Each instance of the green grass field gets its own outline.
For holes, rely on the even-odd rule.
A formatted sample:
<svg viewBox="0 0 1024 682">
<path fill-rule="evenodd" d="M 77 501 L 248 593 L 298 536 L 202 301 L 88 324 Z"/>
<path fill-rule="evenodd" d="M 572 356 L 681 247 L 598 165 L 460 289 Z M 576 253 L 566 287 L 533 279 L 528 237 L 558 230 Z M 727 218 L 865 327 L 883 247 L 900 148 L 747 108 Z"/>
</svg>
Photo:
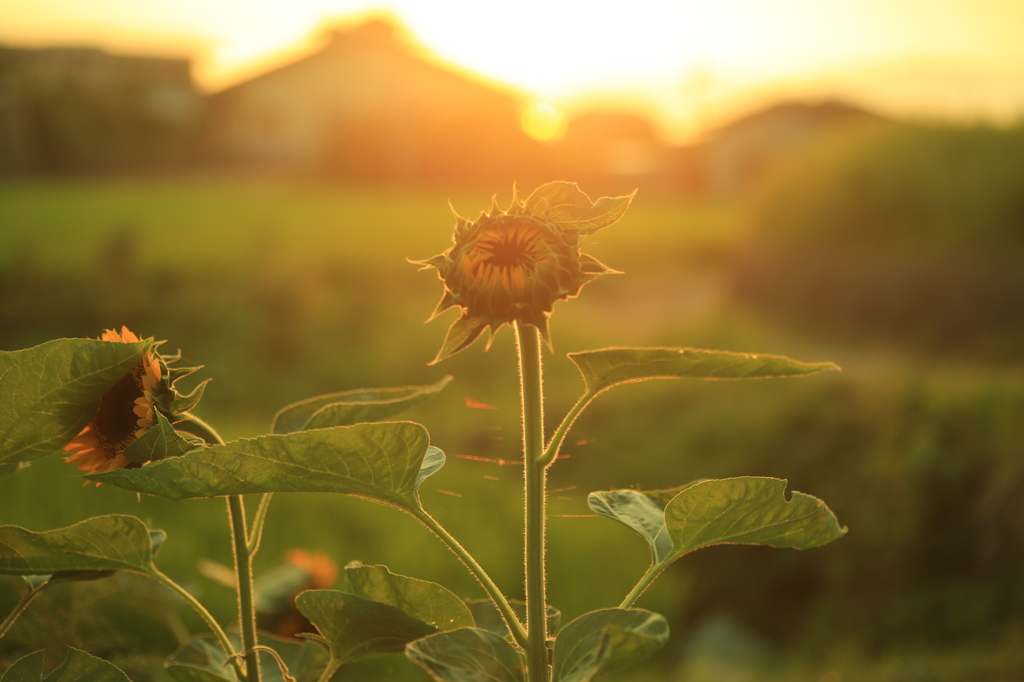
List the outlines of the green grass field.
<svg viewBox="0 0 1024 682">
<path fill-rule="evenodd" d="M 601 398 L 574 430 L 568 459 L 552 472 L 549 594 L 566 618 L 619 602 L 647 564 L 643 541 L 613 523 L 589 516 L 585 493 L 617 486 L 665 487 L 700 477 L 771 474 L 827 501 L 851 533 L 830 547 L 806 552 L 719 547 L 681 560 L 639 603 L 669 617 L 674 637 L 660 658 L 614 679 L 815 681 L 1021 679 L 1020 632 L 1024 631 L 1024 487 L 1019 443 L 1024 442 L 1024 375 L 1019 368 L 924 363 L 905 353 L 797 338 L 728 303 L 729 258 L 745 236 L 742 209 L 639 195 L 624 220 L 593 237 L 585 250 L 625 274 L 591 284 L 578 300 L 559 303 L 552 324 L 556 353 L 545 355 L 550 421 L 558 420 L 582 387 L 564 352 L 614 345 L 675 345 L 785 354 L 804 360 L 836 360 L 844 374 L 773 382 L 669 382 L 630 387 Z M 442 290 L 436 276 L 407 263 L 447 249 L 453 222 L 446 200 L 467 218 L 490 206 L 487 192 L 363 189 L 223 177 L 10 181 L 0 187 L 0 349 L 11 351 L 62 336 L 90 336 L 119 325 L 166 340 L 214 378 L 198 411 L 232 438 L 263 434 L 279 406 L 325 391 L 430 383 L 450 372 L 456 381 L 439 399 L 408 413 L 450 457 L 446 466 L 424 489 L 424 503 L 474 552 L 502 587 L 514 595 L 521 580 L 519 470 L 497 462 L 518 457 L 518 387 L 507 329 L 486 355 L 479 345 L 435 367 L 428 367 L 451 318 L 423 326 Z M 221 500 L 173 502 L 84 486 L 57 456 L 0 479 L 0 521 L 43 531 L 101 513 L 131 513 L 169 532 L 159 565 L 210 603 L 221 622 L 231 622 L 231 594 L 196 572 L 197 559 L 231 563 Z M 186 630 L 201 631 L 201 623 L 160 593 L 128 579 L 60 587 L 0 643 L 0 669 L 33 647 L 74 644 L 121 663 L 138 682 Z M 461 595 L 484 596 L 453 556 L 408 517 L 361 500 L 323 495 L 277 495 L 256 571 L 274 566 L 290 546 L 322 551 L 341 565 L 356 559 L 444 584 Z M 351 679 L 426 679 L 398 656 L 351 673 Z M 0 586 L 0 610 L 15 594 Z M 466 397 L 498 409 L 470 409 Z M 507 205 L 511 188 L 500 189 L 499 205 Z M 74 610 L 108 616 L 76 619 Z"/>
</svg>

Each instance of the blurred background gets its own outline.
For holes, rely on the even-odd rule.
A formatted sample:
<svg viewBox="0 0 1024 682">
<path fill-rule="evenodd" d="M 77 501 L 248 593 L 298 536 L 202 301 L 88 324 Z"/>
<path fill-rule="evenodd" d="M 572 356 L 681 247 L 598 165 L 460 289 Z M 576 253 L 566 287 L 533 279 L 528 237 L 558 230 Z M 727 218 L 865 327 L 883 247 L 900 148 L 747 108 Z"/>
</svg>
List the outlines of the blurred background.
<svg viewBox="0 0 1024 682">
<path fill-rule="evenodd" d="M 647 548 L 629 531 L 591 514 L 584 501 L 591 490 L 676 485 L 700 477 L 770 474 L 826 501 L 851 531 L 841 541 L 809 552 L 731 546 L 703 550 L 676 563 L 638 603 L 670 618 L 673 639 L 656 660 L 611 678 L 631 682 L 1024 680 L 1024 41 L 1024 6 L 1015 0 L 630 2 L 628 6 L 558 2 L 487 3 L 318 1 L 0 0 L 0 350 L 15 350 L 63 336 L 92 337 L 119 325 L 164 340 L 214 379 L 198 412 L 232 438 L 261 435 L 282 405 L 325 391 L 431 383 L 451 372 L 456 380 L 438 400 L 410 411 L 450 459 L 423 489 L 425 504 L 469 547 L 510 595 L 521 592 L 518 402 L 511 333 L 428 368 L 451 319 L 422 326 L 442 292 L 437 278 L 405 261 L 430 257 L 450 246 L 452 207 L 466 217 L 548 180 L 575 180 L 592 198 L 640 190 L 624 220 L 592 237 L 584 250 L 625 274 L 592 283 L 578 300 L 557 304 L 547 362 L 549 424 L 555 425 L 583 388 L 565 352 L 614 345 L 694 346 L 836 361 L 844 373 L 766 382 L 667 382 L 628 386 L 601 397 L 576 426 L 551 480 L 550 597 L 566 619 L 619 602 L 647 566 Z M 54 660 L 71 644 L 118 663 L 137 681 L 162 678 L 159 663 L 202 624 L 169 594 L 131 575 L 53 588 L 0 643 L 0 671 L 25 653 L 47 646 Z M 71 467 L 54 455 L 0 481 L 0 521 L 43 531 L 101 513 L 132 513 L 169 532 L 160 565 L 230 623 L 234 602 L 202 559 L 230 565 L 222 502 L 144 500 L 122 490 L 83 488 Z M 400 512 L 337 496 L 277 495 L 256 569 L 271 573 L 294 548 L 320 553 L 339 566 L 356 560 L 442 583 L 464 596 L 484 596 L 453 556 Z M 398 655 L 356 666 L 344 679 L 425 680 Z M 14 604 L 17 582 L 0 581 L 0 610 Z"/>
</svg>

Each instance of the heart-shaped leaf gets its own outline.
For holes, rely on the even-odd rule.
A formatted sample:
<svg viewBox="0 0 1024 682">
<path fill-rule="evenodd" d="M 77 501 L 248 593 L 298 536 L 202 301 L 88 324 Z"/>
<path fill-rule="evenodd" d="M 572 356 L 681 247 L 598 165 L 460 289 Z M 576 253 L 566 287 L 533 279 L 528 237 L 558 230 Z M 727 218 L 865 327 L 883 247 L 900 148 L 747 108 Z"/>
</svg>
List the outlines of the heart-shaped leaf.
<svg viewBox="0 0 1024 682">
<path fill-rule="evenodd" d="M 138 364 L 151 341 L 125 343 L 78 339 L 57 339 L 29 349 L 0 353 L 0 462 L 15 462 L 37 459 L 48 455 L 68 442 L 86 426 L 95 414 L 100 398 Z"/>
<path fill-rule="evenodd" d="M 318 396 L 294 403 L 280 410 L 274 418 L 272 433 L 283 434 L 309 429 L 351 425 L 356 423 L 377 422 L 389 419 L 415 405 L 436 396 L 450 383 L 453 377 L 447 376 L 433 385 L 380 389 L 360 389 Z"/>
<path fill-rule="evenodd" d="M 123 454 L 130 462 L 141 464 L 183 455 L 199 446 L 180 435 L 161 412 L 155 410 L 156 422 L 140 437 L 128 445 Z"/>
<path fill-rule="evenodd" d="M 237 678 L 223 649 L 215 638 L 208 634 L 193 639 L 171 656 L 165 663 L 168 675 L 177 682 L 236 682 Z M 300 642 L 282 639 L 260 632 L 259 644 L 273 649 L 288 670 L 288 674 L 297 682 L 316 682 L 328 663 L 328 654 L 321 646 L 310 641 Z M 262 681 L 267 682 L 286 682 L 277 661 L 270 652 L 261 649 L 259 653 Z M 240 649 L 240 641 L 237 632 L 231 632 L 229 638 L 236 651 Z"/>
<path fill-rule="evenodd" d="M 605 609 L 588 613 L 567 624 L 555 639 L 553 673 L 553 682 L 590 682 L 600 673 L 620 670 L 643 661 L 661 649 L 669 638 L 668 622 L 661 615 L 640 609 Z"/>
<path fill-rule="evenodd" d="M 665 521 L 673 543 L 673 551 L 669 561 L 700 548 L 717 544 L 755 544 L 786 548 L 807 549 L 829 543 L 845 534 L 848 529 L 840 526 L 833 512 L 818 498 L 794 490 L 789 501 L 785 495 L 788 482 L 783 479 L 760 477 L 739 477 L 700 482 L 687 488 L 674 497 L 665 508 Z"/>
<path fill-rule="evenodd" d="M 546 215 L 561 226 L 575 230 L 582 234 L 591 234 L 618 221 L 624 214 L 636 192 L 624 196 L 599 198 L 597 202 L 592 202 L 586 194 L 579 189 L 576 183 L 564 181 L 554 181 L 541 186 L 534 190 L 525 201 L 524 207 L 531 212 Z"/>
<path fill-rule="evenodd" d="M 406 614 L 396 607 L 334 590 L 311 590 L 301 593 L 296 600 L 297 607 L 318 629 L 330 647 L 332 666 L 358 661 L 381 654 L 401 652 L 407 643 L 436 632 L 436 628 Z"/>
<path fill-rule="evenodd" d="M 9 668 L 0 680 L 0 682 L 131 682 L 126 674 L 114 665 L 80 650 L 68 646 L 68 653 L 63 663 L 44 678 L 43 669 L 45 651 L 39 651 L 20 658 Z"/>
<path fill-rule="evenodd" d="M 13 525 L 0 526 L 0 574 L 25 575 L 57 574 L 68 571 L 105 571 L 124 570 L 147 571 L 152 559 L 153 547 L 150 533 L 143 522 L 136 517 L 123 515 L 110 515 L 90 518 L 67 527 L 48 531 L 35 532 Z"/>
<path fill-rule="evenodd" d="M 521 656 L 506 640 L 491 632 L 476 628 L 463 628 L 436 634 L 411 642 L 406 648 L 406 656 L 415 663 L 423 668 L 438 682 L 525 682 L 525 674 Z"/>
<path fill-rule="evenodd" d="M 474 626 L 474 619 L 465 603 L 448 589 L 436 583 L 391 573 L 386 566 L 367 566 L 350 564 L 345 571 L 351 593 L 373 601 L 394 606 L 410 616 L 424 622 L 438 630 L 450 630 Z"/>
<path fill-rule="evenodd" d="M 712 379 L 742 379 L 799 376 L 829 370 L 839 370 L 838 366 L 831 362 L 805 363 L 774 355 L 761 355 L 683 348 L 609 348 L 567 354 L 582 373 L 589 394 L 597 394 L 616 385 L 656 379 L 689 378 Z"/>
<path fill-rule="evenodd" d="M 409 422 L 383 422 L 314 430 L 242 440 L 196 450 L 185 456 L 167 459 L 134 469 L 121 469 L 85 477 L 130 490 L 176 499 L 274 492 L 331 492 L 355 495 L 406 510 L 419 509 L 418 488 L 424 478 L 439 469 L 444 460 L 443 452 L 428 445 L 428 433 L 421 425 Z"/>
</svg>

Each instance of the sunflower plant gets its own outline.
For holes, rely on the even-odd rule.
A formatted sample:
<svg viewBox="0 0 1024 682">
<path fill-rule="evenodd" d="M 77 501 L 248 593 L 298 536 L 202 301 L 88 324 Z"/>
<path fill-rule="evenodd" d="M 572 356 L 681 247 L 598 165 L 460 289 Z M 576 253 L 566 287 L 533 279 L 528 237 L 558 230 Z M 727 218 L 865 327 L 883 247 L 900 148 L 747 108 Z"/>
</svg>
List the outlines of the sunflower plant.
<svg viewBox="0 0 1024 682">
<path fill-rule="evenodd" d="M 546 592 L 546 477 L 576 419 L 598 395 L 619 385 L 658 379 L 747 379 L 806 375 L 837 368 L 833 363 L 804 363 L 782 357 L 685 348 L 614 348 L 568 353 L 583 378 L 583 393 L 548 435 L 545 425 L 542 367 L 543 343 L 551 344 L 548 320 L 557 302 L 578 296 L 588 282 L 615 271 L 580 250 L 582 239 L 620 220 L 634 195 L 591 199 L 572 182 L 552 182 L 501 210 L 496 204 L 471 221 L 457 215 L 452 247 L 418 264 L 437 271 L 444 291 L 433 317 L 454 307 L 460 311 L 431 364 L 439 363 L 508 325 L 515 334 L 523 426 L 525 604 L 511 599 L 467 549 L 422 506 L 419 486 L 445 464 L 445 456 L 420 424 L 393 419 L 406 408 L 442 392 L 451 376 L 428 386 L 354 390 L 318 396 L 284 407 L 275 417 L 268 435 L 228 442 L 194 413 L 205 383 L 184 395 L 176 383 L 196 370 L 158 352 L 161 345 L 125 330 L 105 332 L 99 339 L 60 339 L 20 351 L 0 353 L 0 472 L 15 473 L 32 460 L 63 450 L 68 462 L 85 472 L 85 481 L 173 499 L 224 497 L 236 564 L 223 581 L 238 593 L 238 631 L 228 631 L 188 592 L 157 569 L 155 558 L 165 536 L 132 516 L 100 516 L 60 529 L 38 532 L 0 525 L 0 572 L 24 577 L 25 595 L 0 626 L 1 637 L 41 591 L 60 581 L 98 578 L 122 570 L 146 575 L 173 590 L 201 615 L 210 629 L 171 657 L 165 665 L 173 680 L 346 680 L 344 665 L 376 655 L 401 652 L 439 682 L 585 682 L 641 661 L 663 647 L 669 634 L 665 617 L 634 605 L 642 593 L 675 559 L 714 544 L 753 544 L 802 549 L 824 545 L 847 532 L 821 500 L 799 492 L 786 493 L 786 480 L 756 477 L 696 481 L 665 489 L 595 491 L 587 497 L 590 509 L 633 530 L 647 542 L 652 562 L 630 591 L 563 625 Z M 487 594 L 487 600 L 464 600 L 441 585 L 355 562 L 344 568 L 345 590 L 308 589 L 294 598 L 294 608 L 317 629 L 303 641 L 285 641 L 257 630 L 256 604 L 292 597 L 292 585 L 323 587 L 322 568 L 303 560 L 265 584 L 274 584 L 261 594 L 251 568 L 274 493 L 331 492 L 361 497 L 409 513 L 460 559 Z M 61 669 L 104 671 L 105 679 L 128 679 L 110 664 L 73 649 Z M 41 652 L 17 661 L 18 674 L 40 674 Z"/>
</svg>

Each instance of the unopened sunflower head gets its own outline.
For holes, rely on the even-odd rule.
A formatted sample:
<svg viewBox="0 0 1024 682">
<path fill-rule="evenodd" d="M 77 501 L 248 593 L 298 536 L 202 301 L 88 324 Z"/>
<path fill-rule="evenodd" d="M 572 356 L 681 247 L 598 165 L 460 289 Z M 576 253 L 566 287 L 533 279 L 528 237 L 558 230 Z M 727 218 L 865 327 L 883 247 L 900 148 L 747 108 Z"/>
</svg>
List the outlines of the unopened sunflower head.
<svg viewBox="0 0 1024 682">
<path fill-rule="evenodd" d="M 139 362 L 101 397 L 93 419 L 63 448 L 69 455 L 64 460 L 91 474 L 101 473 L 120 468 L 134 468 L 143 464 L 129 460 L 125 453 L 129 446 L 145 434 L 157 422 L 157 410 L 169 418 L 182 411 L 184 405 L 194 406 L 201 395 L 205 382 L 188 396 L 182 396 L 174 389 L 174 382 L 199 368 L 177 368 L 169 366 L 177 358 L 165 358 L 158 353 L 155 344 L 144 352 Z M 134 343 L 141 340 L 125 326 L 120 331 L 106 330 L 99 338 L 102 342 Z"/>
<path fill-rule="evenodd" d="M 463 313 L 452 325 L 432 365 L 468 347 L 486 330 L 490 331 L 489 346 L 495 334 L 502 326 L 516 322 L 533 325 L 550 346 L 548 323 L 555 302 L 577 296 L 584 285 L 602 275 L 616 272 L 580 250 L 579 239 L 615 222 L 624 214 L 634 194 L 592 201 L 572 182 L 552 182 L 538 188 L 524 200 L 518 200 L 514 188 L 511 206 L 502 212 L 495 201 L 490 210 L 471 222 L 457 215 L 453 248 L 420 264 L 436 268 L 445 286 L 444 294 L 430 320 L 451 307 L 460 307 Z"/>
</svg>

